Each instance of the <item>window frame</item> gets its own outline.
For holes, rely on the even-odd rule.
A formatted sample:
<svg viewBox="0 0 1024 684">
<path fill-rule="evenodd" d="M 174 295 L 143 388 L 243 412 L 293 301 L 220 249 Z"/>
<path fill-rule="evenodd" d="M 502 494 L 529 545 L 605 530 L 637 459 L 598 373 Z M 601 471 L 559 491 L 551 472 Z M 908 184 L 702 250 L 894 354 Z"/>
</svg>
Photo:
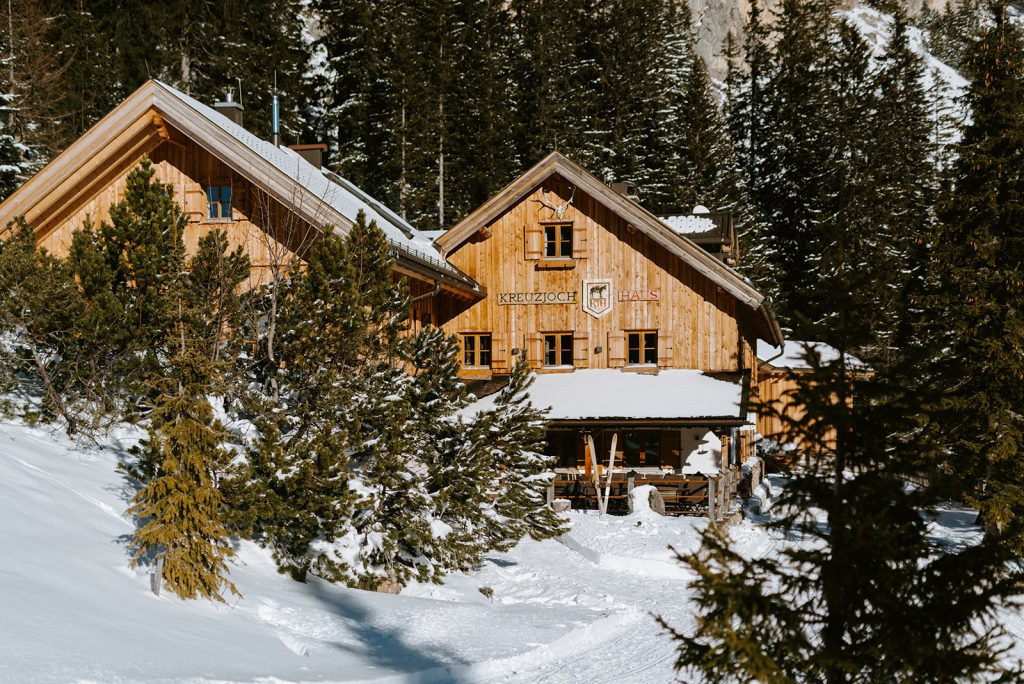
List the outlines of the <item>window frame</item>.
<svg viewBox="0 0 1024 684">
<path fill-rule="evenodd" d="M 491 369 L 493 362 L 493 336 L 491 332 L 471 332 L 459 334 L 462 347 L 462 367 L 466 369 L 478 370 Z M 473 364 L 467 364 L 467 355 L 471 355 Z M 472 344 L 467 344 L 470 340 Z"/>
<path fill-rule="evenodd" d="M 208 223 L 225 223 L 234 221 L 234 201 L 235 195 L 232 182 L 227 181 L 208 182 L 204 188 L 204 203 L 203 222 Z M 215 206 L 217 210 L 217 216 L 212 215 L 212 210 Z M 227 203 L 224 200 L 225 189 L 227 193 Z"/>
<path fill-rule="evenodd" d="M 625 331 L 625 353 L 626 367 L 657 367 L 659 356 L 658 330 L 639 330 Z M 637 354 L 637 362 L 632 361 L 634 349 Z M 637 344 L 633 346 L 633 339 L 637 340 Z M 653 347 L 649 344 L 653 339 Z"/>
<path fill-rule="evenodd" d="M 573 331 L 541 332 L 542 344 L 542 367 L 547 368 L 575 368 L 575 336 Z M 555 363 L 548 363 L 549 347 L 549 337 L 554 343 L 550 351 L 554 356 Z"/>
<path fill-rule="evenodd" d="M 542 228 L 542 260 L 557 261 L 564 261 L 573 259 L 575 244 L 574 224 L 570 222 L 560 222 L 556 223 L 543 223 Z M 549 254 L 549 245 L 552 245 L 554 254 Z M 554 233 L 549 240 L 549 231 Z"/>
</svg>

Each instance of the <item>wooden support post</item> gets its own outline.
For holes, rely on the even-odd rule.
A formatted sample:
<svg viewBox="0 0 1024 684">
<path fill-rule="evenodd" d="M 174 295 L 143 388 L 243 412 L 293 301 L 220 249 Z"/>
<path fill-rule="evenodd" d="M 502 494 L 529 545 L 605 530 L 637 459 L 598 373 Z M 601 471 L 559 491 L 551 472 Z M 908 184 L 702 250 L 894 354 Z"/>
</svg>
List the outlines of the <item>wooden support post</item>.
<svg viewBox="0 0 1024 684">
<path fill-rule="evenodd" d="M 710 522 L 714 524 L 716 520 L 716 479 L 712 476 L 708 476 L 708 517 Z"/>
<path fill-rule="evenodd" d="M 631 495 L 635 485 L 635 481 L 636 471 L 630 471 L 627 476 L 627 496 L 631 499 Z"/>
<path fill-rule="evenodd" d="M 159 597 L 160 595 L 162 584 L 162 574 L 164 562 L 163 554 L 157 556 L 154 573 L 150 575 L 151 583 L 151 589 L 154 594 Z"/>
<path fill-rule="evenodd" d="M 546 491 L 546 501 L 548 505 L 552 505 L 555 497 L 555 490 L 554 481 L 552 480 L 549 484 Z"/>
</svg>

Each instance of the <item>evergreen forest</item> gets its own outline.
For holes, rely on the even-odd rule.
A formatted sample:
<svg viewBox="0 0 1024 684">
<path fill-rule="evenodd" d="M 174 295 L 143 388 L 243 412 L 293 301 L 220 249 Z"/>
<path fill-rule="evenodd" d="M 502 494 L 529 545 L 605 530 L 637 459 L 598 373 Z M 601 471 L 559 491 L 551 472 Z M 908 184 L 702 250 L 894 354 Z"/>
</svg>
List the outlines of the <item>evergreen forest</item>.
<svg viewBox="0 0 1024 684">
<path fill-rule="evenodd" d="M 9 193 L 151 76 L 211 103 L 234 87 L 249 129 L 268 138 L 271 93 L 281 94 L 286 142 L 327 142 L 331 167 L 424 230 L 446 229 L 552 150 L 560 150 L 605 181 L 633 180 L 642 205 L 658 215 L 703 206 L 732 211 L 741 234 L 741 272 L 771 297 L 788 338 L 825 342 L 836 357 L 806 351 L 810 372 L 793 395 L 806 415 L 780 414 L 800 454 L 766 447 L 761 455 L 790 477 L 772 526 L 814 542 L 752 560 L 733 551 L 727 530 L 708 528 L 700 553 L 679 559 L 693 570 L 697 612 L 692 626 L 663 624 L 676 641 L 680 676 L 714 682 L 1021 681 L 1022 669 L 1005 661 L 1005 633 L 994 616 L 1024 596 L 1024 252 L 1024 7 L 1007 0 L 957 0 L 910 16 L 898 0 L 866 2 L 884 18 L 885 42 L 873 42 L 836 0 L 752 0 L 749 15 L 717 48 L 725 68 L 712 74 L 697 48 L 702 20 L 687 0 L 267 0 L 167 3 L 10 0 L 8 30 L 1 29 L 0 197 Z M 381 230 L 361 219 L 349 235 L 318 240 L 303 269 L 281 268 L 264 288 L 245 290 L 252 265 L 217 232 L 186 255 L 182 212 L 144 159 L 108 221 L 78 231 L 66 259 L 35 248 L 30 225 L 11 225 L 0 243 L 0 381 L 8 395 L 32 396 L 25 418 L 56 421 L 81 440 L 121 420 L 142 425 L 148 438 L 123 468 L 138 488 L 130 510 L 140 522 L 131 544 L 135 564 L 161 563 L 166 586 L 182 597 L 226 600 L 232 536 L 251 539 L 271 550 L 281 572 L 385 591 L 474 566 L 486 552 L 561 534 L 565 521 L 545 505 L 544 415 L 529 404 L 530 374 L 520 362 L 491 410 L 471 418 L 461 412 L 471 401 L 458 377 L 459 343 L 436 328 L 406 330 L 409 295 L 390 275 L 391 260 Z M 929 534 L 929 514 L 949 499 L 975 508 L 985 538 L 965 548 L 940 547 Z M 955 88 L 936 64 L 959 75 Z"/>
</svg>

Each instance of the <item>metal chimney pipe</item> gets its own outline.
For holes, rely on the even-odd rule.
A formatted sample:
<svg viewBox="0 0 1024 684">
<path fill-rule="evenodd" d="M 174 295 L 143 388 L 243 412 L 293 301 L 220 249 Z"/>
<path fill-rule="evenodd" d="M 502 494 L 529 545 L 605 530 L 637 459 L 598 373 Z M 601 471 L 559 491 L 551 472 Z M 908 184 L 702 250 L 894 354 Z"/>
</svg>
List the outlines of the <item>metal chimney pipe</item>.
<svg viewBox="0 0 1024 684">
<path fill-rule="evenodd" d="M 280 147 L 281 143 L 279 101 L 278 95 L 275 93 L 272 97 L 272 142 L 276 147 Z"/>
</svg>

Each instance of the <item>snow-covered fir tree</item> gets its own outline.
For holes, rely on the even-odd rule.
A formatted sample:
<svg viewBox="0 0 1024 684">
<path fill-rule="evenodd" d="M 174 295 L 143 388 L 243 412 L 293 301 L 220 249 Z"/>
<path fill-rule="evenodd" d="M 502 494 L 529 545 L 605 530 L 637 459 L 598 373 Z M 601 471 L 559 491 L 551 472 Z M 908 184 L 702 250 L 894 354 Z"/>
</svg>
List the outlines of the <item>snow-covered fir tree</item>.
<svg viewBox="0 0 1024 684">
<path fill-rule="evenodd" d="M 524 357 L 515 362 L 508 384 L 497 394 L 492 411 L 481 416 L 489 436 L 488 441 L 490 456 L 497 471 L 492 485 L 493 507 L 489 514 L 487 532 L 491 548 L 508 549 L 525 536 L 538 540 L 556 537 L 565 532 L 565 521 L 551 508 L 545 505 L 546 490 L 553 476 L 554 458 L 542 454 L 545 433 L 544 412 L 533 406 L 529 398 L 528 390 L 533 381 Z"/>
</svg>

